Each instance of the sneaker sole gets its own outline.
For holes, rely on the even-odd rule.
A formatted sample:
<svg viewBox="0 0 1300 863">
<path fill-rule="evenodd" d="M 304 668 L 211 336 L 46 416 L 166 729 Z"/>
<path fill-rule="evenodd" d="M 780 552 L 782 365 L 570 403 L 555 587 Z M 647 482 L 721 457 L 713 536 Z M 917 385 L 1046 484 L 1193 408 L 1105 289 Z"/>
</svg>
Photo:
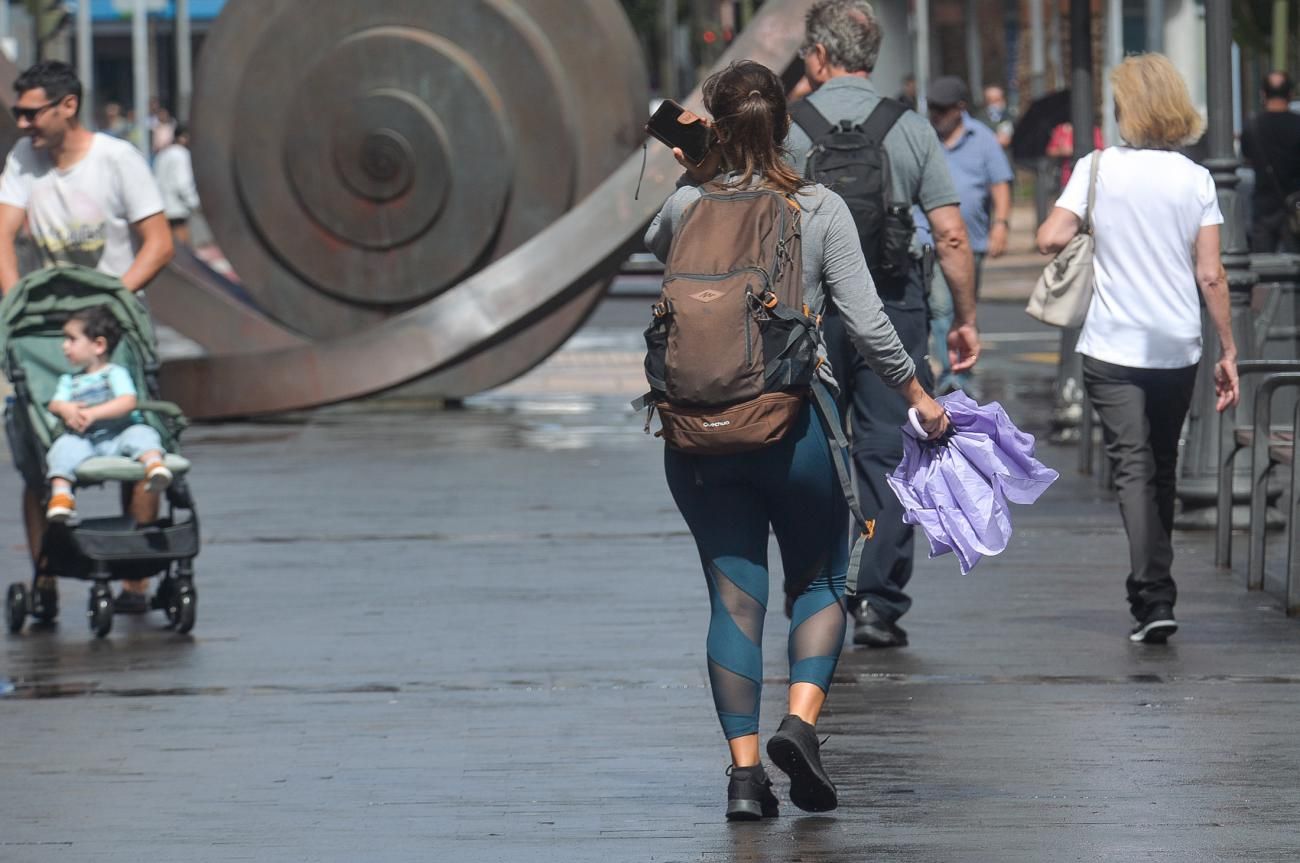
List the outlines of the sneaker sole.
<svg viewBox="0 0 1300 863">
<path fill-rule="evenodd" d="M 802 811 L 821 812 L 834 810 L 838 805 L 836 789 L 824 772 L 816 770 L 793 740 L 775 736 L 768 741 L 767 752 L 773 763 L 790 778 L 790 801 Z"/>
<path fill-rule="evenodd" d="M 736 799 L 728 801 L 726 812 L 726 819 L 730 821 L 757 821 L 765 817 L 760 802 L 755 800 Z"/>
<path fill-rule="evenodd" d="M 172 476 L 167 476 L 156 475 L 147 479 L 146 484 L 146 490 L 150 493 L 158 493 L 163 491 L 169 487 L 172 481 Z"/>
<path fill-rule="evenodd" d="M 48 510 L 46 514 L 46 522 L 56 524 L 63 524 L 69 522 L 72 518 L 74 510 L 60 507 Z"/>
<path fill-rule="evenodd" d="M 1136 632 L 1132 633 L 1129 637 L 1132 642 L 1137 643 L 1162 644 L 1179 629 L 1177 622 L 1171 619 L 1166 619 L 1149 622 Z"/>
</svg>

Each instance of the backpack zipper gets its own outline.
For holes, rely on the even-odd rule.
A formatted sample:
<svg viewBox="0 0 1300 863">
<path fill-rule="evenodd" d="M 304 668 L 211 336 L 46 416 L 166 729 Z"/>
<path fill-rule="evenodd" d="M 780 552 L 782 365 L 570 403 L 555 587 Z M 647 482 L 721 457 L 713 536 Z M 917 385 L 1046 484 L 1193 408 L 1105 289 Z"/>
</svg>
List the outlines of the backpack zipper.
<svg viewBox="0 0 1300 863">
<path fill-rule="evenodd" d="M 747 297 L 744 313 L 745 325 L 746 367 L 752 366 L 753 362 L 752 345 L 752 338 L 753 314 L 751 310 L 751 302 L 754 297 L 752 289 L 747 287 L 746 291 Z"/>
<path fill-rule="evenodd" d="M 700 281 L 722 281 L 742 273 L 749 272 L 755 273 L 763 277 L 765 289 L 770 285 L 771 277 L 767 271 L 760 267 L 746 267 L 726 273 L 720 274 L 703 274 L 677 273 L 662 280 L 664 285 L 679 279 L 686 279 Z"/>
</svg>

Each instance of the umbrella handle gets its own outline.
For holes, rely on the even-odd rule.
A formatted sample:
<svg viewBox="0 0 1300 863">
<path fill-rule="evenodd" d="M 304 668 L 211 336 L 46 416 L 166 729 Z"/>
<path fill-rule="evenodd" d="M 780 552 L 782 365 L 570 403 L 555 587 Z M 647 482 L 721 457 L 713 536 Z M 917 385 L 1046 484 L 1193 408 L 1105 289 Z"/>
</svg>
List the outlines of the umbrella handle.
<svg viewBox="0 0 1300 863">
<path fill-rule="evenodd" d="M 919 414 L 916 408 L 909 408 L 908 413 L 908 421 L 917 438 L 923 441 L 929 439 L 929 434 L 922 425 L 919 419 Z"/>
</svg>

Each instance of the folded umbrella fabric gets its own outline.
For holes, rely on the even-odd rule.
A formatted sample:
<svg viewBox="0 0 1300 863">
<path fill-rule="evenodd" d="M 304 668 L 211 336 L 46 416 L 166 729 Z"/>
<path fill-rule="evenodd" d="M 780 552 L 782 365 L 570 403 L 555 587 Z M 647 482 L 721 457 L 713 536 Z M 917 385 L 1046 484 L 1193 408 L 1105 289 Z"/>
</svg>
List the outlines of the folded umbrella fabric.
<svg viewBox="0 0 1300 863">
<path fill-rule="evenodd" d="M 998 402 L 980 405 L 958 390 L 937 400 L 947 411 L 951 429 L 943 439 L 928 442 L 916 426 L 904 426 L 904 457 L 887 481 L 905 508 L 904 521 L 921 527 L 929 539 L 931 559 L 952 551 L 965 575 L 986 555 L 995 555 L 1007 548 L 1012 532 L 1008 503 L 1032 504 L 1060 475 L 1034 458 L 1035 437 L 1017 429 Z"/>
</svg>

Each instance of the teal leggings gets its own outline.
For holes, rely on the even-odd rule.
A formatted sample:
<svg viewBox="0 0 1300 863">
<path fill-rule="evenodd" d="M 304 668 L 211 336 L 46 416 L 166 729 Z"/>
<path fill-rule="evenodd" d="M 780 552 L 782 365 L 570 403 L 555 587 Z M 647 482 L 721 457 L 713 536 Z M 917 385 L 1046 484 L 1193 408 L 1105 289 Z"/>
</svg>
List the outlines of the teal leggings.
<svg viewBox="0 0 1300 863">
<path fill-rule="evenodd" d="M 752 452 L 722 456 L 691 456 L 665 447 L 665 468 L 669 488 L 696 541 L 709 589 L 711 615 L 707 641 L 708 666 L 715 707 L 727 739 L 757 733 L 763 670 L 761 644 L 769 589 L 768 556 L 769 524 L 777 539 L 783 563 L 786 594 L 794 599 L 787 646 L 791 683 L 808 682 L 828 691 L 845 635 L 844 591 L 848 549 L 848 513 L 824 431 L 811 407 L 806 407 L 792 430 L 777 444 Z"/>
</svg>

